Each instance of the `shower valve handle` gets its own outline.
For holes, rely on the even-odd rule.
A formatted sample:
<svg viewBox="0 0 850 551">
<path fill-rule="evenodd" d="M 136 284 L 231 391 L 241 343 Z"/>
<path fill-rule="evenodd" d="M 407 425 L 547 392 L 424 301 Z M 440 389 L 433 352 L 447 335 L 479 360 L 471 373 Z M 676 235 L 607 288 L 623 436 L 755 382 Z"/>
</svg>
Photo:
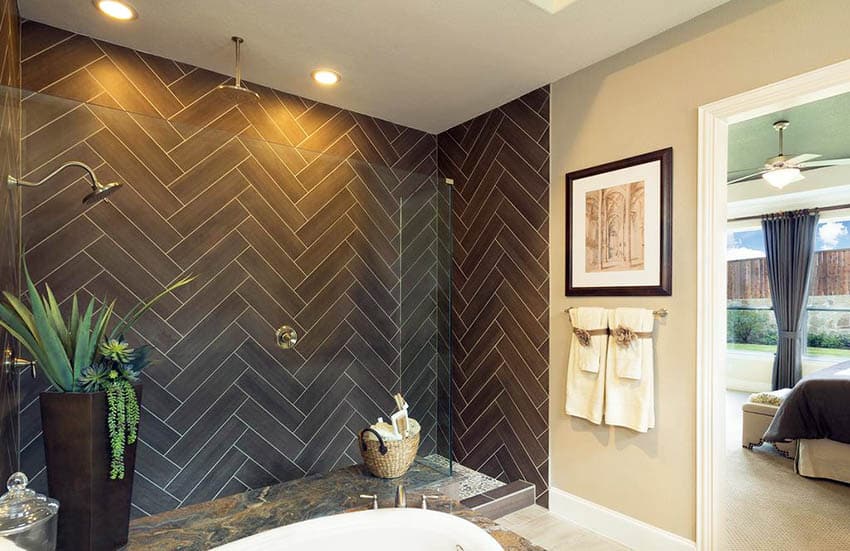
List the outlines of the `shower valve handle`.
<svg viewBox="0 0 850 551">
<path fill-rule="evenodd" d="M 11 349 L 10 348 L 6 348 L 3 353 L 3 357 L 2 366 L 7 372 L 16 373 L 22 372 L 27 369 L 31 370 L 32 377 L 35 379 L 37 377 L 36 362 L 28 359 L 15 357 Z"/>
</svg>

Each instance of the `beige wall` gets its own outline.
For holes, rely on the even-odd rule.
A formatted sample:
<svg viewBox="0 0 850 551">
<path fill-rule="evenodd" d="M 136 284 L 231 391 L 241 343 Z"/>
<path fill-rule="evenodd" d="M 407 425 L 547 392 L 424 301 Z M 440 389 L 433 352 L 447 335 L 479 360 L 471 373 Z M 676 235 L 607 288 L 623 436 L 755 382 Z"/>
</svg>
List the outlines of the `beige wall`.
<svg viewBox="0 0 850 551">
<path fill-rule="evenodd" d="M 550 265 L 551 323 L 550 417 L 551 479 L 552 486 L 691 539 L 695 537 L 695 413 L 696 251 L 697 106 L 705 104 L 850 57 L 850 7 L 845 0 L 734 1 L 625 52 L 555 83 L 552 88 Z M 673 297 L 648 298 L 570 298 L 564 296 L 565 225 L 564 173 L 669 146 L 674 147 L 674 242 Z M 646 434 L 595 426 L 563 414 L 568 326 L 563 310 L 569 305 L 666 307 L 671 311 L 668 319 L 659 323 L 657 340 L 656 429 Z"/>
</svg>

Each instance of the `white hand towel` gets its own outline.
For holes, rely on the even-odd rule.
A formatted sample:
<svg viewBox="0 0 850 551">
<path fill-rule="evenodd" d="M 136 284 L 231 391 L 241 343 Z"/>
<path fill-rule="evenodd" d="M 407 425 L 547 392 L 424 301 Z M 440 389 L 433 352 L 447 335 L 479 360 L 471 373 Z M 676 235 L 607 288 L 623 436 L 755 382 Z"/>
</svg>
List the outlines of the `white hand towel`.
<svg viewBox="0 0 850 551">
<path fill-rule="evenodd" d="M 570 318 L 573 331 L 572 338 L 574 342 L 578 341 L 579 346 L 575 350 L 579 368 L 584 371 L 595 373 L 599 372 L 600 364 L 599 350 L 607 345 L 607 335 L 589 335 L 589 342 L 585 347 L 574 330 L 594 332 L 608 327 L 607 312 L 602 308 L 584 308 L 574 308 L 570 310 Z"/>
<path fill-rule="evenodd" d="M 638 359 L 637 372 L 629 349 L 624 355 L 619 352 L 615 331 L 618 324 L 625 326 L 628 320 L 635 324 L 628 328 L 638 332 L 651 333 L 654 318 L 651 310 L 633 309 L 616 309 L 609 312 L 609 328 L 612 334 L 609 336 L 605 383 L 605 407 L 604 418 L 606 424 L 626 427 L 639 432 L 646 432 L 655 426 L 654 407 L 654 383 L 653 338 L 637 338 Z"/>
<path fill-rule="evenodd" d="M 610 315 L 609 323 L 615 346 L 610 349 L 608 353 L 609 360 L 614 362 L 617 375 L 622 378 L 641 379 L 642 347 L 652 339 L 645 336 L 652 333 L 654 322 L 653 310 L 632 308 L 616 308 Z M 626 342 L 616 339 L 618 331 L 631 332 L 637 335 L 630 340 L 624 339 Z"/>
<path fill-rule="evenodd" d="M 607 335 L 595 335 L 590 337 L 590 346 L 583 346 L 574 333 L 571 340 L 570 351 L 567 369 L 566 401 L 565 408 L 567 414 L 583 418 L 597 424 L 602 422 L 604 402 L 605 372 L 606 359 L 607 347 Z M 607 328 L 607 311 L 602 308 L 576 308 L 569 311 L 572 327 L 588 330 Z"/>
</svg>

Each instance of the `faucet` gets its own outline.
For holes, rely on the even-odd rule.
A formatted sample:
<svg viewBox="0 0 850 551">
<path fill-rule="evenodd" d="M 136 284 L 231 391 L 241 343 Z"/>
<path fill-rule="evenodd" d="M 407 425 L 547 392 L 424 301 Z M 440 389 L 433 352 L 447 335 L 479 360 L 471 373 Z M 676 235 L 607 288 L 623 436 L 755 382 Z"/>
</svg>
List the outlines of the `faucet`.
<svg viewBox="0 0 850 551">
<path fill-rule="evenodd" d="M 375 510 L 379 508 L 378 502 L 378 498 L 377 494 L 367 495 L 361 494 L 359 497 L 362 499 L 367 499 L 371 501 L 371 509 Z"/>
<path fill-rule="evenodd" d="M 397 487 L 395 501 L 395 508 L 406 508 L 406 495 L 404 487 L 401 483 Z"/>
<path fill-rule="evenodd" d="M 422 495 L 421 498 L 421 509 L 426 510 L 428 510 L 428 500 L 438 499 L 442 497 L 443 496 L 437 495 Z"/>
</svg>

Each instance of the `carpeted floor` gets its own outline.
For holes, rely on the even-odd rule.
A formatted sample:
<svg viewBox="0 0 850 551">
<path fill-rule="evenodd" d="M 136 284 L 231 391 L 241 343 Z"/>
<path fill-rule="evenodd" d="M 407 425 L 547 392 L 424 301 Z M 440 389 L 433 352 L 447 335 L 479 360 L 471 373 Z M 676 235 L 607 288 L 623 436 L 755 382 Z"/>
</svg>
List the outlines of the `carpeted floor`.
<svg viewBox="0 0 850 551">
<path fill-rule="evenodd" d="M 741 406 L 749 394 L 729 391 L 727 395 L 726 452 L 724 495 L 725 531 L 726 542 L 722 549 L 733 551 L 772 551 L 783 550 L 806 551 L 850 550 L 850 486 L 835 482 L 803 478 L 794 472 L 793 461 L 778 454 L 772 446 L 763 446 L 750 451 L 741 446 Z"/>
</svg>

